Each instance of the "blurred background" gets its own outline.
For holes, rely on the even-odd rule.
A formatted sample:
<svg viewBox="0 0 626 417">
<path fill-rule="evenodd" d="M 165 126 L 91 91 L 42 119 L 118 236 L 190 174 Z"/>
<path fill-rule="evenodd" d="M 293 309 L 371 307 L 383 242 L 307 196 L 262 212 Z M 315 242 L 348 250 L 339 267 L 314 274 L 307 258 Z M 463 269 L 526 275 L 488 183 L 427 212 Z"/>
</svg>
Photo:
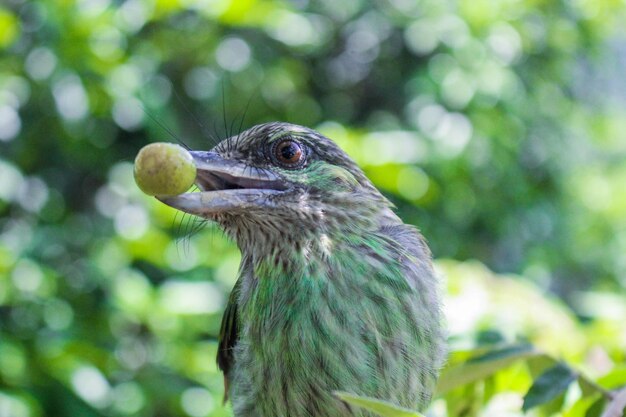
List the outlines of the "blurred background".
<svg viewBox="0 0 626 417">
<path fill-rule="evenodd" d="M 626 382 L 626 12 L 624 0 L 377 0 L 273 0 L 3 0 L 0 10 L 0 417 L 75 416 L 231 416 L 222 402 L 222 380 L 214 361 L 220 317 L 238 268 L 239 252 L 215 227 L 181 215 L 141 193 L 134 184 L 131 164 L 138 150 L 148 142 L 182 140 L 197 150 L 211 147 L 211 139 L 263 122 L 281 120 L 313 127 L 339 143 L 396 205 L 402 219 L 419 227 L 428 240 L 448 288 L 446 310 L 453 352 L 524 340 L 566 360 L 609 389 Z M 443 393 L 429 411 L 432 416 L 483 415 L 496 417 L 521 415 L 521 400 L 533 379 L 531 366 L 477 382 L 457 395 Z M 542 415 L 592 416 L 590 405 L 571 411 L 583 394 L 568 393 L 558 409 L 530 411 Z"/>
</svg>

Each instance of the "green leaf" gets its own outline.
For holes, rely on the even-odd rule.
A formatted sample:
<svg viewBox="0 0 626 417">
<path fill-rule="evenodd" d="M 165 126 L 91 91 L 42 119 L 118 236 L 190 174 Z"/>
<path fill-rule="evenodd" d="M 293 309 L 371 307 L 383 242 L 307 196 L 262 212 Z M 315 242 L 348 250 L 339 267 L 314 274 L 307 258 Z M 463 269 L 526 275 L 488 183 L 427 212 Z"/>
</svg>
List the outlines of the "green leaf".
<svg viewBox="0 0 626 417">
<path fill-rule="evenodd" d="M 606 399 L 602 396 L 599 398 L 590 406 L 585 414 L 585 417 L 600 417 L 601 414 L 604 408 L 606 403 Z"/>
<path fill-rule="evenodd" d="M 445 397 L 446 408 L 449 416 L 471 416 L 478 415 L 484 402 L 483 391 L 483 387 L 476 383 L 472 383 L 464 386 L 458 390 Z"/>
<path fill-rule="evenodd" d="M 588 396 L 578 399 L 572 406 L 572 407 L 563 414 L 563 417 L 586 417 L 589 410 L 598 400 L 602 398 L 600 394 L 596 393 L 595 395 Z"/>
<path fill-rule="evenodd" d="M 520 354 L 525 354 L 529 352 L 533 352 L 534 348 L 532 345 L 524 343 L 525 344 L 521 344 L 509 346 L 487 352 L 479 356 L 470 359 L 466 362 L 471 364 L 486 362 L 490 362 L 498 360 L 507 358 L 516 357 Z"/>
<path fill-rule="evenodd" d="M 597 380 L 597 383 L 603 387 L 612 389 L 626 385 L 626 365 L 618 365 L 612 370 L 608 373 Z"/>
<path fill-rule="evenodd" d="M 578 378 L 578 383 L 581 389 L 581 393 L 582 397 L 587 397 L 592 396 L 597 393 L 600 392 L 599 389 L 600 387 L 597 385 L 595 385 L 589 380 L 580 374 Z"/>
<path fill-rule="evenodd" d="M 573 381 L 577 378 L 577 374 L 573 370 L 563 363 L 559 363 L 546 371 L 537 378 L 524 398 L 523 412 L 539 405 L 544 404 L 554 399 L 563 393 Z"/>
<path fill-rule="evenodd" d="M 548 369 L 561 362 L 553 357 L 546 355 L 537 357 L 529 358 L 527 361 L 528 370 L 529 370 L 532 381 L 536 379 Z"/>
<path fill-rule="evenodd" d="M 442 394 L 456 388 L 490 376 L 498 371 L 507 367 L 519 360 L 544 355 L 541 351 L 528 344 L 518 344 L 490 351 L 473 358 L 459 365 L 444 369 L 438 383 L 437 390 L 438 394 Z"/>
<path fill-rule="evenodd" d="M 333 395 L 348 403 L 368 410 L 376 413 L 384 417 L 424 417 L 423 415 L 413 410 L 407 409 L 391 403 L 390 402 L 363 396 L 359 396 L 345 392 L 335 391 Z"/>
</svg>

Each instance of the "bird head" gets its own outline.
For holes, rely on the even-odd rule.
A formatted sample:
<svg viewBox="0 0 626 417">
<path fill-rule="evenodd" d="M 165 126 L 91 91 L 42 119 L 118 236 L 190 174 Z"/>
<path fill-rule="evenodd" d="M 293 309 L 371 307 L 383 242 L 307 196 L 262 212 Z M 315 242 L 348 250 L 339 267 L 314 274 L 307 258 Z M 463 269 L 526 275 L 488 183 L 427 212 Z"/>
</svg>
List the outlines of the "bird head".
<svg viewBox="0 0 626 417">
<path fill-rule="evenodd" d="M 311 239 L 339 231 L 351 231 L 374 227 L 380 224 L 381 218 L 397 219 L 390 209 L 390 204 L 371 183 L 354 161 L 331 140 L 311 129 L 293 124 L 273 122 L 255 126 L 235 136 L 225 139 L 210 151 L 190 151 L 197 168 L 196 184 L 201 191 L 181 195 L 159 198 L 166 204 L 188 213 L 216 221 L 242 245 L 260 239 L 289 244 L 297 243 L 301 239 Z"/>
</svg>

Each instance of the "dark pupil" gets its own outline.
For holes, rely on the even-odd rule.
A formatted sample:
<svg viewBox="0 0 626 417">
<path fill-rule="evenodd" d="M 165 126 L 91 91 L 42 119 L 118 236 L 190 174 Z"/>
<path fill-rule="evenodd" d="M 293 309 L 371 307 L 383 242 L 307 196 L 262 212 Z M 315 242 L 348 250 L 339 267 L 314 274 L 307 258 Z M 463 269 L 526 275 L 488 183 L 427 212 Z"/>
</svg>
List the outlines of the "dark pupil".
<svg viewBox="0 0 626 417">
<path fill-rule="evenodd" d="M 291 162 L 293 158 L 297 155 L 299 150 L 297 146 L 298 145 L 292 144 L 294 143 L 289 143 L 282 146 L 279 151 L 280 151 L 281 158 L 285 160 L 285 161 L 289 161 Z"/>
</svg>

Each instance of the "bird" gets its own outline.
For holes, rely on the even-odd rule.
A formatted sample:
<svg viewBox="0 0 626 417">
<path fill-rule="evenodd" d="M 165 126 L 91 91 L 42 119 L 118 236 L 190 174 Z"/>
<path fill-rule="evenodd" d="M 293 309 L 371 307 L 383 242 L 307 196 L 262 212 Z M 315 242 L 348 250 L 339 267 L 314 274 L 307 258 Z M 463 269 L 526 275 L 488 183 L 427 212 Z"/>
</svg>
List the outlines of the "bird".
<svg viewBox="0 0 626 417">
<path fill-rule="evenodd" d="M 235 417 L 367 417 L 375 414 L 342 401 L 334 392 L 341 391 L 382 400 L 413 410 L 423 410 L 430 402 L 446 352 L 439 279 L 433 268 L 431 250 L 416 227 L 404 223 L 394 212 L 392 203 L 374 186 L 361 169 L 335 142 L 311 128 L 283 122 L 262 123 L 223 140 L 209 151 L 190 151 L 197 168 L 196 181 L 199 191 L 157 198 L 171 207 L 216 222 L 242 251 L 238 277 L 228 299 L 220 330 L 217 363 L 224 375 L 225 399 L 230 400 Z"/>
</svg>

